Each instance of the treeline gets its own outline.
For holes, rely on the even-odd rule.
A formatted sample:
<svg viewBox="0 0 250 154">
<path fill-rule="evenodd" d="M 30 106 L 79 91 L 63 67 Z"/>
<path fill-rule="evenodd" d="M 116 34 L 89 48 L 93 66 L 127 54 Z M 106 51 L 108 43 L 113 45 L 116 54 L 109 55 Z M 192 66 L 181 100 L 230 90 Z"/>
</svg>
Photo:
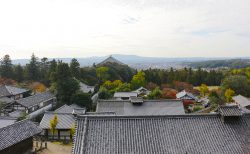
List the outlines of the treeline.
<svg viewBox="0 0 250 154">
<path fill-rule="evenodd" d="M 152 82 L 158 84 L 156 85 L 168 84 L 172 85 L 176 81 L 186 82 L 191 84 L 194 86 L 200 86 L 201 84 L 205 84 L 211 86 L 216 86 L 220 85 L 222 80 L 224 77 L 223 73 L 220 71 L 211 70 L 213 71 L 208 71 L 202 70 L 200 67 L 198 70 L 194 70 L 191 68 L 186 68 L 178 70 L 174 70 L 172 67 L 170 70 L 154 69 L 149 69 L 144 71 L 145 73 L 146 82 Z"/>
<path fill-rule="evenodd" d="M 23 66 L 19 65 L 12 65 L 11 59 L 9 55 L 5 55 L 1 60 L 0 67 L 0 71 L 1 79 L 7 79 L 7 80 L 11 79 L 15 80 L 19 83 L 23 83 L 28 84 L 34 82 L 40 82 L 44 84 L 52 91 L 57 95 L 58 103 L 57 105 L 60 106 L 64 104 L 70 104 L 75 103 L 81 106 L 84 106 L 91 110 L 91 95 L 87 93 L 87 94 L 80 92 L 80 88 L 79 83 L 81 80 L 81 76 L 80 65 L 76 59 L 71 60 L 70 64 L 64 63 L 61 61 L 52 60 L 50 61 L 46 57 L 39 60 L 33 53 L 30 60 L 30 61 L 27 65 Z"/>
<path fill-rule="evenodd" d="M 217 68 L 221 67 L 232 68 L 243 68 L 250 67 L 250 59 L 231 59 L 229 60 L 213 60 L 201 62 L 194 62 L 189 65 L 190 67 L 197 68 Z"/>
</svg>

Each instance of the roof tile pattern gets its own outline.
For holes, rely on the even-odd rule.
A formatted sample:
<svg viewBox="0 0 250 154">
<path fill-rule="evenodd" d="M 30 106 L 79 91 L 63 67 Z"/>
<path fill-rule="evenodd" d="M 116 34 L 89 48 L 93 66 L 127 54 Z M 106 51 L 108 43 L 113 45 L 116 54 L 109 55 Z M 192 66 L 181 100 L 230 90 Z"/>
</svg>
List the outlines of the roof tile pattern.
<svg viewBox="0 0 250 154">
<path fill-rule="evenodd" d="M 56 114 L 58 118 L 58 123 L 56 127 L 56 129 L 68 129 L 72 128 L 73 124 L 74 126 L 75 120 L 75 119 L 73 115 L 72 114 L 60 113 L 46 112 L 43 117 L 40 123 L 40 127 L 43 129 L 50 129 L 50 122 L 54 117 Z"/>
<path fill-rule="evenodd" d="M 35 105 L 37 105 L 42 102 L 55 98 L 55 95 L 48 91 L 47 92 L 36 94 L 32 96 L 21 99 L 16 101 L 18 103 L 26 107 L 31 107 Z"/>
<path fill-rule="evenodd" d="M 185 114 L 183 104 L 181 100 L 144 100 L 142 104 L 140 105 L 136 105 L 130 102 L 131 101 L 115 100 L 99 100 L 98 104 L 97 102 L 97 107 L 96 112 L 114 112 L 118 115 L 168 115 Z"/>
<path fill-rule="evenodd" d="M 13 86 L 1 85 L 0 88 L 0 97 L 7 96 L 15 95 L 27 92 L 27 90 L 26 89 L 18 88 Z"/>
<path fill-rule="evenodd" d="M 221 121 L 218 115 L 195 115 L 189 116 L 185 115 L 185 116 L 137 116 L 130 117 L 120 116 L 101 116 L 103 117 L 92 116 L 78 117 L 76 135 L 72 153 L 75 154 L 141 154 L 151 154 L 155 153 L 160 154 L 187 154 L 185 153 L 194 154 L 202 153 L 225 154 L 239 154 L 250 153 L 250 139 L 249 141 L 250 133 L 250 116 L 242 118 L 240 121 L 230 124 L 226 124 Z"/>
<path fill-rule="evenodd" d="M 223 116 L 241 116 L 242 114 L 242 113 L 238 106 L 220 106 L 219 109 L 219 113 Z"/>
<path fill-rule="evenodd" d="M 33 122 L 26 120 L 22 121 L 21 121 L 8 126 L 0 129 L 0 151 L 8 147 L 18 143 L 35 135 L 39 134 L 42 130 L 36 125 Z"/>
</svg>

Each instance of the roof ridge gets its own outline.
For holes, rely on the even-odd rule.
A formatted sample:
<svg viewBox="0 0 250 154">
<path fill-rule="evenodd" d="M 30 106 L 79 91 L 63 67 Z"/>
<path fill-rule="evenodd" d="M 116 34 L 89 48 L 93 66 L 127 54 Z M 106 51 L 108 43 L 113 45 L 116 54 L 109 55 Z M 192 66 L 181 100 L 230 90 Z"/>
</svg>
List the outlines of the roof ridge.
<svg viewBox="0 0 250 154">
<path fill-rule="evenodd" d="M 18 124 L 26 122 L 27 121 L 28 121 L 32 122 L 28 119 L 23 119 L 25 120 L 18 121 L 13 123 L 13 124 L 5 126 L 5 127 L 0 128 L 0 130 L 3 129 L 10 127 L 13 127 L 13 125 L 18 125 Z"/>
<path fill-rule="evenodd" d="M 99 117 L 100 118 L 126 118 L 131 119 L 136 118 L 134 119 L 139 118 L 182 118 L 199 117 L 218 117 L 219 115 L 219 113 L 216 113 L 212 114 L 190 114 L 174 115 L 131 115 L 133 116 L 129 115 L 79 115 L 78 114 L 77 119 L 81 119 L 86 117 L 90 118 L 94 117 L 95 118 Z"/>
</svg>

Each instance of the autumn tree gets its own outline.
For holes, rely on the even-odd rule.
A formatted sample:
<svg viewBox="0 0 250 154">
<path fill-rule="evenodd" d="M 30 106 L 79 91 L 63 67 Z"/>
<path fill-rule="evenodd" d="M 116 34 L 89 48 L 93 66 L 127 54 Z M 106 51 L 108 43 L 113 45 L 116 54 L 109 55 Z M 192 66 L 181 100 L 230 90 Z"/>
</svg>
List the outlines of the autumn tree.
<svg viewBox="0 0 250 154">
<path fill-rule="evenodd" d="M 56 131 L 56 127 L 58 123 L 58 118 L 56 114 L 53 118 L 53 119 L 50 120 L 50 130 L 53 136 L 54 139 L 54 135 Z"/>
<path fill-rule="evenodd" d="M 225 93 L 226 101 L 228 102 L 232 102 L 233 99 L 232 98 L 235 93 L 232 89 L 230 89 L 230 88 L 226 90 Z"/>
<path fill-rule="evenodd" d="M 1 77 L 8 78 L 13 78 L 13 68 L 11 60 L 9 55 L 6 55 L 1 59 L 0 70 Z"/>
<path fill-rule="evenodd" d="M 131 81 L 131 85 L 133 89 L 136 89 L 140 87 L 144 87 L 146 83 L 145 78 L 145 73 L 143 71 L 139 71 L 138 73 L 134 75 Z"/>
<path fill-rule="evenodd" d="M 74 127 L 76 127 L 75 124 L 73 124 L 70 129 L 70 138 L 72 139 L 75 133 L 76 128 Z"/>
<path fill-rule="evenodd" d="M 201 96 L 204 96 L 202 97 L 207 96 L 205 95 L 209 93 L 209 90 L 206 84 L 201 84 L 201 87 L 200 85 L 199 89 Z"/>
<path fill-rule="evenodd" d="M 174 89 L 168 88 L 164 88 L 162 91 L 162 98 L 167 99 L 176 99 L 176 95 L 178 92 Z"/>
</svg>

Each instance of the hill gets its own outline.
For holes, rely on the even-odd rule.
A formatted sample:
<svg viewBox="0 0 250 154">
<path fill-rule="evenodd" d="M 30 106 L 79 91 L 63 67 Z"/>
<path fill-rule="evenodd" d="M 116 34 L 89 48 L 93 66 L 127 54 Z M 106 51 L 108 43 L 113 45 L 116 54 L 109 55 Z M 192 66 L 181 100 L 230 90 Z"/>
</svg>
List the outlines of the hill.
<svg viewBox="0 0 250 154">
<path fill-rule="evenodd" d="M 220 68 L 224 67 L 229 68 L 241 68 L 250 67 L 250 59 L 231 59 L 227 60 L 214 60 L 199 62 L 194 62 L 188 65 L 191 67 L 196 68 L 202 67 L 200 68 Z"/>
</svg>

